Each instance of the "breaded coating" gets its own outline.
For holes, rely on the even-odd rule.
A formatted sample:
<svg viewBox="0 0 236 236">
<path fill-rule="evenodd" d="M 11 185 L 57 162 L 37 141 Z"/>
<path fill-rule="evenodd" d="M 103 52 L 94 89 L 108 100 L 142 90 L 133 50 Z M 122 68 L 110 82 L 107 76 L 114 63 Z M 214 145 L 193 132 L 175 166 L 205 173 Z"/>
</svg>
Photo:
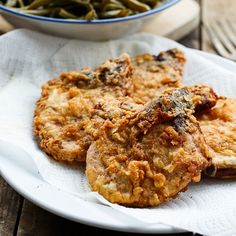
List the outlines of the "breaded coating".
<svg viewBox="0 0 236 236">
<path fill-rule="evenodd" d="M 127 96 L 132 90 L 132 81 L 130 78 L 133 69 L 128 55 L 125 54 L 114 60 L 110 60 L 101 65 L 98 69 L 94 71 L 89 68 L 83 68 L 79 70 L 61 74 L 59 78 L 52 80 L 42 86 L 42 92 L 41 97 L 37 103 L 34 120 L 34 127 L 35 135 L 39 137 L 41 147 L 44 151 L 55 159 L 61 161 L 85 161 L 86 153 L 89 146 L 97 135 L 97 131 L 106 119 L 114 122 L 134 109 L 138 110 L 138 105 L 130 103 L 131 99 Z"/>
<path fill-rule="evenodd" d="M 211 176 L 226 178 L 236 177 L 236 98 L 222 98 L 217 101 L 216 106 L 209 110 L 197 116 L 200 123 L 200 126 L 205 137 L 205 139 L 211 150 L 214 154 L 212 160 L 212 166 L 207 169 L 206 173 Z"/>
<path fill-rule="evenodd" d="M 147 103 L 159 96 L 164 90 L 171 88 L 179 88 L 182 84 L 182 78 L 184 69 L 185 61 L 186 61 L 183 52 L 177 49 L 172 49 L 167 51 L 161 52 L 158 56 L 147 54 L 141 55 L 136 57 L 132 60 L 134 68 L 133 80 L 134 86 L 134 90 L 132 96 L 136 102 Z"/>
<path fill-rule="evenodd" d="M 196 119 L 193 115 L 194 111 L 193 95 L 187 87 L 166 92 L 157 99 L 145 106 L 143 110 L 126 117 L 115 123 L 108 121 L 105 122 L 99 132 L 98 138 L 90 147 L 87 154 L 86 169 L 86 174 L 92 190 L 98 192 L 111 202 L 127 206 L 140 207 L 156 206 L 169 199 L 176 196 L 178 192 L 186 190 L 187 185 L 192 181 L 196 182 L 200 180 L 201 171 L 209 165 L 211 159 L 209 151 Z"/>
<path fill-rule="evenodd" d="M 60 77 L 49 81 L 42 86 L 42 93 L 35 110 L 34 125 L 35 136 L 39 138 L 41 148 L 48 154 L 58 161 L 85 161 L 87 150 L 92 142 L 96 139 L 98 130 L 105 121 L 108 120 L 115 123 L 117 119 L 139 110 L 146 101 L 152 100 L 155 96 L 168 87 L 172 87 L 179 86 L 182 74 L 184 62 L 183 53 L 175 49 L 163 52 L 158 56 L 145 55 L 136 57 L 132 62 L 128 55 L 124 54 L 116 59 L 107 61 L 94 70 L 88 67 L 75 71 L 62 73 Z"/>
<path fill-rule="evenodd" d="M 193 85 L 188 87 L 189 90 L 192 95 L 192 101 L 194 105 L 195 114 L 207 111 L 217 104 L 217 102 L 220 97 L 218 96 L 212 88 L 207 85 L 201 84 L 196 84 L 198 85 Z"/>
</svg>

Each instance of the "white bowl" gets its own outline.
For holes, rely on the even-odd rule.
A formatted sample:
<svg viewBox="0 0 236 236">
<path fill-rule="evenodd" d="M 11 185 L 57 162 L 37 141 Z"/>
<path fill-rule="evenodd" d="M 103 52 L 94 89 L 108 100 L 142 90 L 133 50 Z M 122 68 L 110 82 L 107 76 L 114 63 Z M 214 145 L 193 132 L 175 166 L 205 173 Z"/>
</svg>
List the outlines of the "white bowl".
<svg viewBox="0 0 236 236">
<path fill-rule="evenodd" d="M 149 21 L 159 13 L 173 5 L 180 0 L 166 0 L 163 4 L 156 8 L 146 12 L 130 16 L 120 18 L 106 19 L 102 19 L 90 21 L 80 20 L 68 20 L 45 17 L 37 16 L 21 13 L 6 7 L 0 5 L 0 14 L 10 23 L 14 26 L 18 28 L 26 28 L 35 30 L 47 33 L 58 36 L 81 39 L 92 40 L 105 40 L 118 38 L 127 35 L 129 35 L 138 31 Z"/>
</svg>

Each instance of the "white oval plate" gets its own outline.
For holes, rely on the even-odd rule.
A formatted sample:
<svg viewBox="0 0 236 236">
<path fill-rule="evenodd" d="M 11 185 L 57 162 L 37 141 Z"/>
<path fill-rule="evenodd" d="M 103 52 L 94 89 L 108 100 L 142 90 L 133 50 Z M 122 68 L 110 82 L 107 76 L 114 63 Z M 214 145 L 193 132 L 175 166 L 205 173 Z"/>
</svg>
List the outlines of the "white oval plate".
<svg viewBox="0 0 236 236">
<path fill-rule="evenodd" d="M 149 225 L 143 224 L 138 221 L 119 212 L 107 206 L 99 205 L 95 203 L 87 202 L 71 194 L 65 192 L 55 187 L 50 185 L 40 178 L 36 170 L 30 168 L 28 163 L 28 167 L 22 163 L 22 165 L 16 165 L 14 160 L 20 156 L 26 158 L 31 159 L 23 150 L 17 147 L 11 148 L 12 144 L 1 142 L 0 145 L 1 153 L 5 153 L 0 156 L 0 173 L 4 179 L 8 182 L 8 184 L 27 199 L 46 210 L 68 219 L 88 225 L 113 230 L 137 233 L 173 233 L 184 232 L 184 230 L 178 229 L 165 225 L 159 224 Z M 236 65 L 235 63 L 217 56 L 196 50 L 194 50 L 195 53 L 232 72 L 236 73 Z"/>
</svg>

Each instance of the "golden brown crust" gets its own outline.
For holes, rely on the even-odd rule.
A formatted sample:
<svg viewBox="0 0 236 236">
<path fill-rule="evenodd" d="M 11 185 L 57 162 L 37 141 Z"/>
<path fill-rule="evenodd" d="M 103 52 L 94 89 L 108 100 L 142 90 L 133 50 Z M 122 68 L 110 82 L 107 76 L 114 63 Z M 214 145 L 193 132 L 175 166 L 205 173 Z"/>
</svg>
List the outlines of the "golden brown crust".
<svg viewBox="0 0 236 236">
<path fill-rule="evenodd" d="M 153 98 L 165 88 L 179 86 L 183 71 L 184 59 L 182 52 L 176 49 L 161 53 L 159 56 L 144 55 L 137 57 L 132 63 L 128 55 L 125 54 L 118 58 L 113 60 L 109 60 L 101 65 L 94 71 L 88 67 L 81 68 L 80 70 L 62 73 L 59 78 L 50 81 L 42 86 L 42 93 L 35 110 L 34 125 L 35 136 L 39 138 L 41 147 L 44 151 L 55 159 L 61 161 L 85 161 L 86 153 L 88 148 L 92 141 L 96 138 L 98 130 L 105 120 L 109 120 L 113 122 L 125 115 L 140 109 L 142 104 Z"/>
<path fill-rule="evenodd" d="M 86 173 L 91 189 L 98 192 L 111 202 L 121 204 L 127 206 L 140 207 L 155 206 L 173 197 L 179 192 L 185 190 L 190 181 L 199 181 L 200 177 L 201 171 L 207 167 L 209 163 L 210 157 L 207 146 L 196 119 L 191 113 L 194 113 L 191 92 L 186 88 L 182 88 L 163 95 L 149 104 L 143 110 L 122 119 L 118 123 L 105 122 L 99 132 L 99 137 L 90 147 L 87 154 Z"/>
<path fill-rule="evenodd" d="M 37 103 L 34 120 L 34 127 L 35 135 L 40 138 L 40 146 L 44 151 L 57 160 L 64 161 L 85 161 L 86 153 L 89 146 L 96 136 L 97 131 L 103 122 L 108 119 L 114 122 L 117 119 L 130 112 L 137 106 L 130 103 L 131 99 L 125 96 L 132 90 L 132 85 L 130 77 L 133 69 L 128 55 L 125 54 L 118 58 L 112 61 L 110 60 L 101 65 L 95 72 L 89 68 L 83 68 L 79 70 L 61 74 L 59 78 L 52 80 L 42 86 L 42 90 L 41 97 Z"/>
<path fill-rule="evenodd" d="M 205 172 L 209 175 L 224 178 L 228 177 L 228 178 L 236 176 L 236 98 L 222 98 L 217 101 L 216 106 L 206 112 L 197 116 L 199 122 L 207 143 L 210 147 L 214 154 L 213 158 L 212 163 L 215 166 L 210 168 Z"/>
<path fill-rule="evenodd" d="M 161 53 L 157 56 L 148 54 L 141 55 L 136 57 L 132 60 L 134 67 L 134 73 L 133 78 L 134 90 L 132 96 L 136 102 L 141 103 L 146 103 L 154 99 L 160 95 L 164 90 L 171 88 L 177 88 L 181 86 L 182 82 L 183 71 L 185 62 L 185 58 L 183 52 L 177 49 L 172 49 Z"/>
</svg>

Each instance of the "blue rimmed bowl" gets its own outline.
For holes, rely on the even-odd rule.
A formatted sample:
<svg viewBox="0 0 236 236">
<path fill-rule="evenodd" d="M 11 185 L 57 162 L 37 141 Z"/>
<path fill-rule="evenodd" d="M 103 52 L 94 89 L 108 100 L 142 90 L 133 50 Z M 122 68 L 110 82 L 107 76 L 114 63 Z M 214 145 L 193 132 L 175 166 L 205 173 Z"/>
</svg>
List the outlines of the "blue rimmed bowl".
<svg viewBox="0 0 236 236">
<path fill-rule="evenodd" d="M 65 37 L 70 38 L 74 38 L 86 40 L 106 40 L 118 38 L 127 35 L 137 32 L 142 29 L 142 27 L 155 17 L 158 14 L 175 4 L 181 0 L 165 0 L 163 4 L 149 11 L 142 13 L 130 16 L 118 18 L 110 19 L 102 19 L 90 21 L 80 20 L 68 20 L 45 17 L 41 16 L 37 16 L 21 13 L 6 7 L 0 5 L 0 14 L 10 23 L 14 26 L 18 28 L 26 28 L 35 30 L 39 31 L 53 35 Z"/>
</svg>

